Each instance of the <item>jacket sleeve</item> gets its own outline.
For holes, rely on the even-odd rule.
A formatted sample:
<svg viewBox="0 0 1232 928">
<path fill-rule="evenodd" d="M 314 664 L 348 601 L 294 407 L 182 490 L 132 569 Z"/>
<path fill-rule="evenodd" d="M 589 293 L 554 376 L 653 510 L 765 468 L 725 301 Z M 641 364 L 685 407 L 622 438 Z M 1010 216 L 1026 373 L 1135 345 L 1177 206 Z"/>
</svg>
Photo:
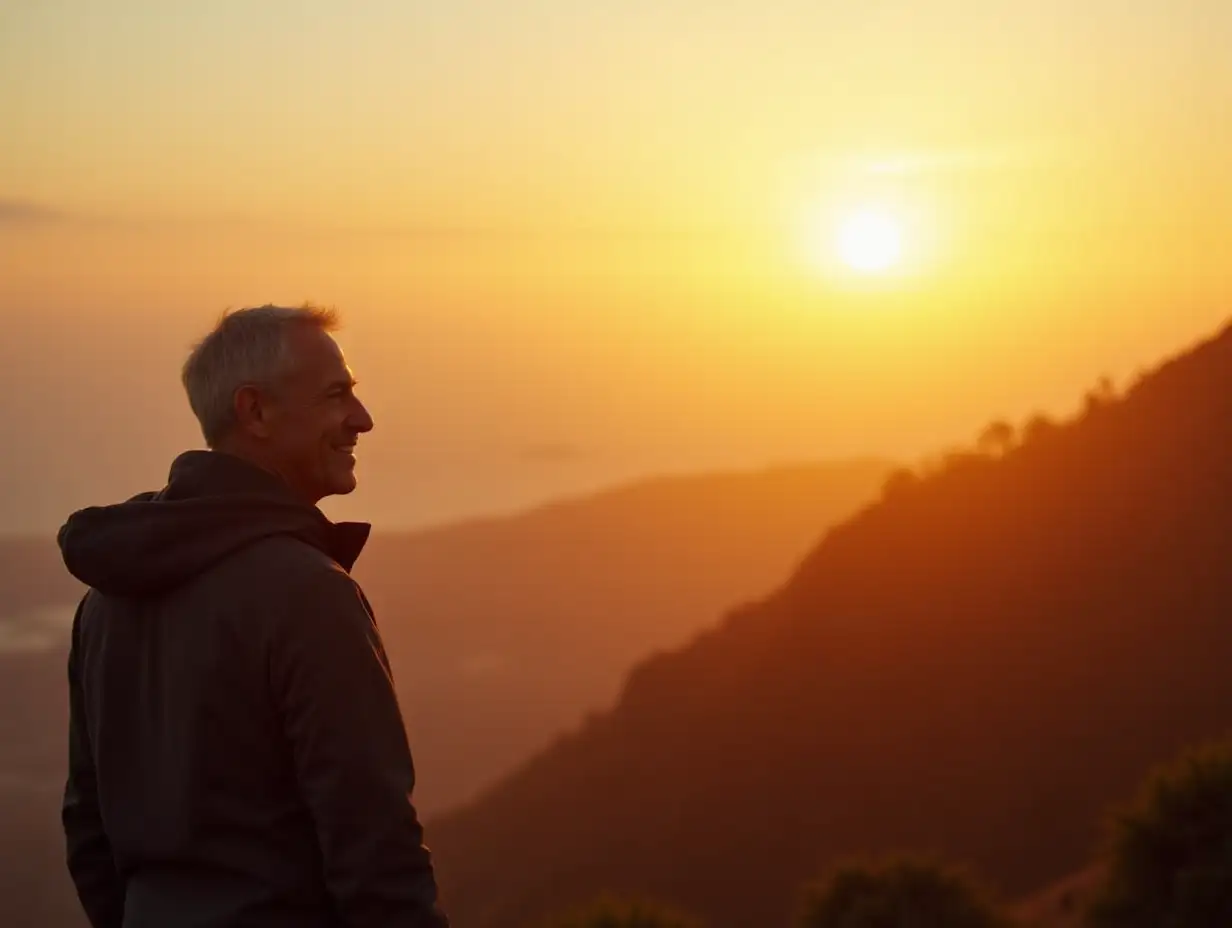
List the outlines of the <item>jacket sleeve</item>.
<svg viewBox="0 0 1232 928">
<path fill-rule="evenodd" d="M 437 890 L 430 852 L 423 844 L 423 831 L 411 801 L 414 779 L 413 763 L 386 656 L 372 615 L 356 584 L 345 572 L 321 570 L 299 579 L 271 642 L 269 660 L 271 690 L 280 710 L 299 786 L 315 820 L 328 888 L 346 927 L 358 928 L 448 928 L 448 921 L 437 905 Z"/>
<path fill-rule="evenodd" d="M 62 822 L 65 833 L 68 867 L 82 905 L 93 928 L 122 928 L 125 892 L 101 818 L 92 752 L 84 706 L 80 673 L 80 625 L 85 599 L 74 617 L 68 668 L 69 696 L 69 767 L 62 808 Z"/>
</svg>

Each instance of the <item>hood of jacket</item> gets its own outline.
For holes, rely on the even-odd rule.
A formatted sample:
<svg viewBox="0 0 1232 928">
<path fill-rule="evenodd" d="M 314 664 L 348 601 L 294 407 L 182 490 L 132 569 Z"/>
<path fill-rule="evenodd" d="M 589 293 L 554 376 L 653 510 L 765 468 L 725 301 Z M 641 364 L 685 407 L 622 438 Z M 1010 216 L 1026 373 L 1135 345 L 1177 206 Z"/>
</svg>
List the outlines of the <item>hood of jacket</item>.
<svg viewBox="0 0 1232 928">
<path fill-rule="evenodd" d="M 274 535 L 292 535 L 321 550 L 350 571 L 371 532 L 368 523 L 332 523 L 317 507 L 296 499 L 282 479 L 230 454 L 212 451 L 188 451 L 173 461 L 166 487 L 114 505 L 86 508 L 72 514 L 57 535 L 65 566 L 79 581 L 106 595 L 147 596 L 168 591 L 196 577 L 222 559 L 255 542 Z"/>
</svg>

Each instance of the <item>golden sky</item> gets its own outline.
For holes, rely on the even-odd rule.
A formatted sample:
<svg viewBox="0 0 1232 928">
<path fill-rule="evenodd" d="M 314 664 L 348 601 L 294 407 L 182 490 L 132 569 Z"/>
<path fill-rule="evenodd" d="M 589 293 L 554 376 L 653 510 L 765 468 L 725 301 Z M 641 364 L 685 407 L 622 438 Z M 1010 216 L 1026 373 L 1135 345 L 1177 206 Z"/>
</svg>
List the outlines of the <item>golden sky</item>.
<svg viewBox="0 0 1232 928">
<path fill-rule="evenodd" d="M 0 411 L 12 434 L 0 488 L 0 530 L 47 530 L 69 509 L 158 485 L 174 452 L 198 441 L 175 375 L 188 344 L 225 307 L 310 300 L 339 306 L 349 323 L 342 339 L 378 422 L 362 453 L 362 491 L 331 510 L 400 526 L 512 506 L 638 474 L 873 453 L 911 458 L 971 435 L 989 418 L 1069 409 L 1101 373 L 1123 379 L 1211 331 L 1232 313 L 1232 5 L 1218 0 L 953 0 L 847 3 L 760 0 L 343 2 L 0 0 Z M 902 231 L 902 265 L 886 277 L 862 278 L 837 263 L 832 228 L 870 202 L 891 215 Z"/>
</svg>

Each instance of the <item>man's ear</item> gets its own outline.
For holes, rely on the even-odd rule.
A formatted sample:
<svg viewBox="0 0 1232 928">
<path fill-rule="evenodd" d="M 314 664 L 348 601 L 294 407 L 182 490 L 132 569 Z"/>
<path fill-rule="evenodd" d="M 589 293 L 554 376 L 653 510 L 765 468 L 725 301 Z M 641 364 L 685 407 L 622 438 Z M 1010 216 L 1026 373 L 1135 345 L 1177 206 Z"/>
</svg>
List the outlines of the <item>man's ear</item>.
<svg viewBox="0 0 1232 928">
<path fill-rule="evenodd" d="M 258 387 L 251 385 L 244 385 L 237 389 L 233 397 L 233 409 L 238 430 L 253 437 L 260 438 L 268 438 L 270 433 L 270 409 L 267 400 Z"/>
</svg>

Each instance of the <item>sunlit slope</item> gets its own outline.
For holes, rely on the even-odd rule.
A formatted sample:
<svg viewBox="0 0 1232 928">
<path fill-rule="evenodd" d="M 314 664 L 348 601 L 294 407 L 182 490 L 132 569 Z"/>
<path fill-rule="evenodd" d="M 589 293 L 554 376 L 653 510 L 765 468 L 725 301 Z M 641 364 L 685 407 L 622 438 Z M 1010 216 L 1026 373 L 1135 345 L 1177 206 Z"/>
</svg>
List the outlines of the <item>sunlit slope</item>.
<svg viewBox="0 0 1232 928">
<path fill-rule="evenodd" d="M 1147 375 L 1121 399 L 1093 397 L 1086 414 L 1060 427 L 1037 421 L 1024 443 L 1007 452 L 954 456 L 946 469 L 921 481 L 897 479 L 889 498 L 824 536 L 788 584 L 762 602 L 730 611 L 722 626 L 675 653 L 645 662 L 631 675 L 618 708 L 547 750 L 483 800 L 432 829 L 451 908 L 466 928 L 506 927 L 602 889 L 655 894 L 709 916 L 717 928 L 781 923 L 798 884 L 836 854 L 897 848 L 934 850 L 973 864 L 1013 895 L 1031 891 L 1086 864 L 1094 847 L 1101 814 L 1155 762 L 1232 724 L 1232 570 L 1232 329 Z"/>
</svg>

